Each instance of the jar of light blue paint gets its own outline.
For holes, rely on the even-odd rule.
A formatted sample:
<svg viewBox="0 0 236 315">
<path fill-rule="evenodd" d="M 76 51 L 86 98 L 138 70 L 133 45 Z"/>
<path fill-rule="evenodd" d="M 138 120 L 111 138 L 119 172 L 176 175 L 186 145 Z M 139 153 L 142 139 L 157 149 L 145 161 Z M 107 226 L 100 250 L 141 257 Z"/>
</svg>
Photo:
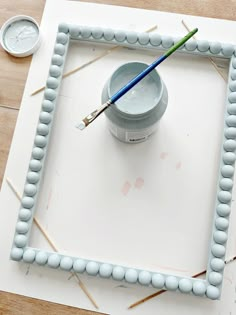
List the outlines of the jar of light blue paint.
<svg viewBox="0 0 236 315">
<path fill-rule="evenodd" d="M 157 129 L 158 122 L 163 115 L 166 109 L 168 101 L 168 95 L 166 87 L 163 81 L 157 71 L 155 69 L 149 74 L 114 104 L 113 104 L 104 112 L 107 118 L 109 130 L 115 137 L 124 142 L 129 143 L 136 143 L 144 141 Z M 145 69 L 149 65 L 139 62 L 131 62 L 121 66 L 113 73 L 104 86 L 102 93 L 102 103 L 104 103 L 114 94 L 134 77 Z"/>
</svg>

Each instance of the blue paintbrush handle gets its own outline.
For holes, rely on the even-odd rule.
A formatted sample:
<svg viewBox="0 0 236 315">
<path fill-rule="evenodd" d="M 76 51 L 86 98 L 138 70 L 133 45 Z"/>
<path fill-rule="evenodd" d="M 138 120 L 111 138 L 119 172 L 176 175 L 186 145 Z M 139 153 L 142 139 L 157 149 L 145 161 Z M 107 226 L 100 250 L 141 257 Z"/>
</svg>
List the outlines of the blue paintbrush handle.
<svg viewBox="0 0 236 315">
<path fill-rule="evenodd" d="M 187 34 L 187 35 L 174 45 L 166 52 L 150 65 L 143 71 L 134 78 L 123 87 L 111 97 L 109 101 L 110 101 L 111 104 L 115 102 L 126 93 L 140 81 L 169 56 L 180 47 L 190 38 L 199 30 L 197 28 L 192 31 Z"/>
<path fill-rule="evenodd" d="M 183 38 L 178 42 L 171 47 L 168 51 L 161 56 L 143 71 L 135 77 L 117 92 L 104 104 L 98 109 L 94 111 L 90 114 L 84 118 L 78 126 L 79 129 L 82 130 L 86 127 L 93 121 L 104 111 L 112 104 L 114 103 L 126 93 L 152 71 L 156 67 L 175 51 L 180 47 L 199 30 L 197 28 L 190 32 Z"/>
<path fill-rule="evenodd" d="M 165 55 L 160 56 L 158 59 L 151 64 L 144 70 L 135 77 L 130 81 L 123 87 L 110 98 L 110 102 L 113 103 L 114 103 L 126 93 L 133 87 L 138 83 L 153 70 L 157 66 L 168 57 Z"/>
</svg>

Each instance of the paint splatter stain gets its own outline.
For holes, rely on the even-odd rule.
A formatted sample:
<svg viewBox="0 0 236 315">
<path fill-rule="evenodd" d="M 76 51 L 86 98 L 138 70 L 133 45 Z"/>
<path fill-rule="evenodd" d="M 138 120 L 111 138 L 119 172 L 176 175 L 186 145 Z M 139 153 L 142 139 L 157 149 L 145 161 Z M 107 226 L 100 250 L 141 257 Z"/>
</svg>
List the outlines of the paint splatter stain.
<svg viewBox="0 0 236 315">
<path fill-rule="evenodd" d="M 28 265 L 26 271 L 25 275 L 28 276 L 28 275 L 30 271 L 30 265 Z"/>
<path fill-rule="evenodd" d="M 168 155 L 168 153 L 166 152 L 162 152 L 160 155 L 160 159 L 164 160 Z"/>
<path fill-rule="evenodd" d="M 130 288 L 124 285 L 119 285 L 114 287 L 115 288 L 121 288 L 128 289 Z"/>
<path fill-rule="evenodd" d="M 46 208 L 46 210 L 48 210 L 52 196 L 52 189 L 50 189 L 48 200 Z"/>
<path fill-rule="evenodd" d="M 182 165 L 181 161 L 180 163 L 179 161 L 176 165 L 176 170 L 180 170 Z"/>
<path fill-rule="evenodd" d="M 129 181 L 126 181 L 123 186 L 121 191 L 125 197 L 127 195 L 131 187 L 131 185 Z"/>
<path fill-rule="evenodd" d="M 67 280 L 69 281 L 70 280 L 74 277 L 74 274 L 71 274 L 68 278 Z"/>
<path fill-rule="evenodd" d="M 136 179 L 135 184 L 134 183 L 135 188 L 140 189 L 143 187 L 144 183 L 144 179 L 140 177 Z"/>
</svg>

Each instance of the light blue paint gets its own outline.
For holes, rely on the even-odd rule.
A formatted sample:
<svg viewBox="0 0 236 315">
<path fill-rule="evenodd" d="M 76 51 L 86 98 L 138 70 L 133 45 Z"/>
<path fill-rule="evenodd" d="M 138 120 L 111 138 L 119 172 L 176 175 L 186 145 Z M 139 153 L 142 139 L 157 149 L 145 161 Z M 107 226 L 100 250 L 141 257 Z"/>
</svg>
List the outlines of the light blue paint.
<svg viewBox="0 0 236 315">
<path fill-rule="evenodd" d="M 156 129 L 157 123 L 163 115 L 167 107 L 168 97 L 167 90 L 164 83 L 155 69 L 147 75 L 147 76 L 134 86 L 127 93 L 108 108 L 105 112 L 106 117 L 108 118 L 110 132 L 123 142 L 135 143 L 145 141 Z M 103 103 L 110 99 L 112 95 L 115 96 L 117 91 L 119 92 L 124 86 L 126 82 L 132 82 L 132 78 L 136 77 L 138 74 L 147 69 L 148 65 L 140 62 L 131 62 L 123 65 L 116 70 L 105 84 L 102 94 L 102 101 Z"/>
</svg>

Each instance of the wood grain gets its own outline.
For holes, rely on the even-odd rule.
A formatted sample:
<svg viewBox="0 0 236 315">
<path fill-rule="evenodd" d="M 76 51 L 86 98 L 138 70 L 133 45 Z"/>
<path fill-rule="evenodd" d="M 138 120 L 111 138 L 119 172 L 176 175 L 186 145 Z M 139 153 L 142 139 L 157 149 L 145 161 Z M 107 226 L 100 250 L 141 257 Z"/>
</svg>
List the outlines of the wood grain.
<svg viewBox="0 0 236 315">
<path fill-rule="evenodd" d="M 6 292 L 0 291 L 0 315 L 47 315 L 45 314 L 56 315 L 102 315 L 102 313 L 94 312 L 67 306 L 55 303 L 48 302 L 37 299 L 32 298 L 28 298 L 20 295 L 14 294 L 10 294 Z"/>
<path fill-rule="evenodd" d="M 0 46 L 0 66 L 1 70 L 0 81 L 0 151 L 0 188 L 1 186 L 2 180 L 10 147 L 13 134 L 17 117 L 17 112 L 15 109 L 19 109 L 31 60 L 31 57 L 21 58 L 16 58 L 8 54 Z M 0 26 L 9 18 L 15 15 L 19 15 L 20 14 L 32 16 L 40 23 L 43 10 L 45 4 L 45 0 L 39 0 L 35 1 L 23 0 L 14 1 L 2 0 L 0 2 Z M 8 109 L 5 107 L 12 107 L 13 109 Z"/>
<path fill-rule="evenodd" d="M 9 55 L 5 53 L 1 46 L 0 51 L 0 65 L 1 67 L 0 86 L 5 88 L 1 88 L 0 99 L 0 105 L 6 105 L 15 108 L 19 109 L 21 99 L 23 94 L 25 83 L 27 76 L 32 56 L 20 59 Z"/>
<path fill-rule="evenodd" d="M 23 58 L 15 58 L 7 54 L 0 47 L 0 65 L 1 69 L 0 82 L 0 178 L 0 188 L 10 146 L 18 111 L 20 105 L 26 79 L 31 61 L 31 57 Z M 236 0 L 168 0 L 135 0 L 87 0 L 83 2 L 92 2 L 148 9 L 178 13 L 225 19 L 235 20 L 236 4 Z M 89 315 L 102 314 L 89 311 L 78 309 L 44 301 L 25 297 L 0 291 L 0 315 L 44 315 L 48 314 L 53 315 L 55 314 L 60 315 L 68 314 Z M 19 14 L 30 15 L 40 22 L 45 2 L 45 0 L 29 1 L 31 0 L 0 0 L 0 26 L 10 17 Z M 8 108 L 3 107 L 11 107 L 14 109 Z"/>
<path fill-rule="evenodd" d="M 136 8 L 141 8 L 168 12 L 185 14 L 192 15 L 209 17 L 214 18 L 226 19 L 231 20 L 235 20 L 236 4 L 236 0 L 191 0 L 193 1 L 185 0 L 135 0 L 137 1 L 129 0 L 95 0 L 79 0 L 82 2 L 93 2 L 105 4 L 119 5 L 124 6 Z"/>
<path fill-rule="evenodd" d="M 6 162 L 6 157 L 7 157 L 11 142 L 12 137 L 14 130 L 15 125 L 17 118 L 18 111 L 17 110 L 2 108 L 0 106 L 0 184 L 1 184 L 4 173 L 5 166 Z"/>
</svg>

